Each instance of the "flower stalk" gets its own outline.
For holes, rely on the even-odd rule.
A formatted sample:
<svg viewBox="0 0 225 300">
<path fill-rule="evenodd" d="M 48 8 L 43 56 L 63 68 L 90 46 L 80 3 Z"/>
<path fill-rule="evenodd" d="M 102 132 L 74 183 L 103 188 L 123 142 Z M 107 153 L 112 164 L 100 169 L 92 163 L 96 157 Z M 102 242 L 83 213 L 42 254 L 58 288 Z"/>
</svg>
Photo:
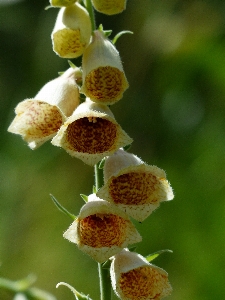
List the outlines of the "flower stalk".
<svg viewBox="0 0 225 300">
<path fill-rule="evenodd" d="M 111 298 L 111 290 L 110 273 L 108 268 L 105 269 L 101 263 L 98 263 L 99 284 L 100 286 L 100 300 L 110 300 Z M 95 180 L 95 186 L 97 192 L 100 188 L 102 184 L 103 180 L 102 169 L 98 168 L 100 163 L 96 164 L 95 164 L 94 168 Z"/>
</svg>

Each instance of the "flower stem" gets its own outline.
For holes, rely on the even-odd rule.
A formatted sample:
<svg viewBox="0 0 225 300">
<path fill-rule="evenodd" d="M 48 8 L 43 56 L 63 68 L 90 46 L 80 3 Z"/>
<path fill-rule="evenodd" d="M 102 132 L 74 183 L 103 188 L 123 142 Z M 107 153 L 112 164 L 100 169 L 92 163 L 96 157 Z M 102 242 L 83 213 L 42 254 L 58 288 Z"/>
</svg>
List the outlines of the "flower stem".
<svg viewBox="0 0 225 300">
<path fill-rule="evenodd" d="M 91 21 L 92 27 L 92 31 L 96 30 L 96 27 L 94 14 L 94 10 L 92 5 L 91 0 L 85 0 L 84 2 L 87 10 L 89 14 Z"/>
<path fill-rule="evenodd" d="M 111 298 L 111 286 L 109 270 L 108 268 L 103 268 L 102 264 L 100 263 L 98 263 L 98 269 L 100 285 L 100 300 L 110 300 Z M 101 187 L 103 180 L 102 169 L 99 169 L 99 164 L 100 163 L 96 164 L 94 168 L 95 172 L 95 185 L 97 192 L 100 187 Z"/>
</svg>

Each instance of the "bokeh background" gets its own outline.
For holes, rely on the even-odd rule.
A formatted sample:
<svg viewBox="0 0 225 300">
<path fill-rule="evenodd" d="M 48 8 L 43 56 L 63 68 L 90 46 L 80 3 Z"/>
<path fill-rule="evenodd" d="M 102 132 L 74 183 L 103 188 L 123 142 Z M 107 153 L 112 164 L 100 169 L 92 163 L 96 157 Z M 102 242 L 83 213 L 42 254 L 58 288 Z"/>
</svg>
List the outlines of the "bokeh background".
<svg viewBox="0 0 225 300">
<path fill-rule="evenodd" d="M 120 52 L 130 87 L 125 93 L 123 99 L 111 108 L 121 126 L 135 140 L 130 150 L 149 164 L 154 164 L 165 170 L 175 192 L 175 199 L 168 203 L 162 203 L 160 208 L 141 224 L 135 223 L 144 240 L 138 246 L 137 251 L 144 255 L 163 249 L 172 249 L 174 254 L 166 253 L 153 262 L 167 271 L 174 290 L 168 300 L 209 300 L 225 299 L 225 91 L 225 2 L 217 0 L 139 0 L 128 0 L 126 11 L 120 15 L 108 17 L 96 13 L 97 25 L 103 23 L 105 29 L 113 29 L 113 35 L 122 30 L 131 30 L 135 35 L 125 35 L 118 40 L 117 47 Z M 14 108 L 18 102 L 34 96 L 46 82 L 56 77 L 59 72 L 68 68 L 68 63 L 53 53 L 50 36 L 58 9 L 43 10 L 49 4 L 47 0 L 26 0 L 22 1 L 0 0 L 0 9 L 0 144 L 0 276 L 14 280 L 20 279 L 32 273 L 37 276 L 36 286 L 52 293 L 59 299 L 73 299 L 71 292 L 64 287 L 55 290 L 55 285 L 61 281 L 67 282 L 95 299 L 99 299 L 98 275 L 96 263 L 77 249 L 75 245 L 63 239 L 62 234 L 72 221 L 57 210 L 49 196 L 50 192 L 70 211 L 77 215 L 83 202 L 79 194 L 90 194 L 94 183 L 93 168 L 70 156 L 63 150 L 53 146 L 48 142 L 35 151 L 30 150 L 21 137 L 7 132 L 7 128 L 14 117 Z M 0 300 L 12 300 L 12 295 L 0 290 Z M 79 64 L 79 59 L 72 62 Z"/>
</svg>

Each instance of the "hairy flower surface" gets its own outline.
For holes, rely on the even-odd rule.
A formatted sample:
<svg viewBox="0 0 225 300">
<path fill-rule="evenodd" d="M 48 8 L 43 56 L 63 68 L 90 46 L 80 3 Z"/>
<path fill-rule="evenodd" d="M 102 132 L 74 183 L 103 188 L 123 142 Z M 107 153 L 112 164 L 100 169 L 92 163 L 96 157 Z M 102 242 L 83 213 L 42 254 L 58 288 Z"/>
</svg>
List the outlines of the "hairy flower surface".
<svg viewBox="0 0 225 300">
<path fill-rule="evenodd" d="M 112 258 L 112 262 L 110 270 L 112 285 L 115 292 L 118 297 L 122 300 L 159 300 L 171 294 L 172 288 L 168 280 L 168 276 L 167 272 L 160 268 L 154 265 L 149 263 L 144 257 L 139 254 L 133 252 L 129 252 L 126 248 Z"/>
<path fill-rule="evenodd" d="M 86 46 L 89 44 L 91 36 L 91 23 L 89 15 L 86 9 L 78 3 L 74 4 L 60 9 L 53 31 L 51 36 L 53 45 L 53 49 L 60 57 L 67 58 L 74 58 L 78 57 L 82 55 Z"/>
<path fill-rule="evenodd" d="M 49 82 L 45 85 L 42 88 L 33 99 L 26 99 L 18 104 L 15 110 L 16 116 L 9 127 L 7 131 L 21 135 L 31 149 L 35 149 L 54 136 L 65 121 L 67 116 L 70 116 L 74 110 L 79 104 L 79 91 L 76 83 L 76 79 L 79 74 L 79 70 L 70 68 L 61 76 Z"/>
<path fill-rule="evenodd" d="M 89 165 L 93 165 L 100 161 L 104 157 L 112 154 L 121 147 L 131 143 L 132 139 L 124 132 L 115 120 L 113 115 L 109 108 L 105 105 L 97 104 L 89 100 L 83 103 L 75 110 L 73 115 L 66 121 L 52 141 L 53 145 L 64 148 L 69 154 L 82 160 Z"/>
<path fill-rule="evenodd" d="M 105 185 L 98 191 L 97 195 L 102 198 L 114 204 L 138 221 L 142 221 L 151 214 L 151 212 L 157 208 L 162 201 L 172 200 L 174 196 L 171 186 L 166 179 L 166 175 L 164 171 L 155 166 L 150 166 L 141 161 L 138 157 L 123 150 L 119 149 L 116 153 L 106 159 L 104 167 L 104 177 Z"/>
<path fill-rule="evenodd" d="M 120 251 L 129 244 L 137 243 L 141 241 L 141 237 L 131 222 L 126 214 L 108 202 L 101 199 L 92 194 L 88 198 L 88 202 L 82 207 L 78 217 L 71 225 L 68 230 L 64 233 L 64 237 L 70 241 L 77 244 L 80 249 L 91 256 L 92 258 L 101 263 L 105 261 L 110 257 Z"/>
<path fill-rule="evenodd" d="M 123 12 L 126 8 L 126 4 L 127 0 L 92 0 L 92 3 L 95 9 L 100 12 L 108 15 L 112 15 L 117 14 Z"/>
<path fill-rule="evenodd" d="M 84 51 L 82 63 L 83 73 L 83 84 L 81 88 L 81 93 L 83 93 L 92 100 L 92 101 L 109 105 L 113 104 L 122 98 L 124 92 L 128 87 L 128 83 L 124 73 L 120 57 L 118 52 L 115 47 L 105 36 L 103 31 L 97 30 L 93 33 L 92 40 L 88 47 Z"/>
</svg>

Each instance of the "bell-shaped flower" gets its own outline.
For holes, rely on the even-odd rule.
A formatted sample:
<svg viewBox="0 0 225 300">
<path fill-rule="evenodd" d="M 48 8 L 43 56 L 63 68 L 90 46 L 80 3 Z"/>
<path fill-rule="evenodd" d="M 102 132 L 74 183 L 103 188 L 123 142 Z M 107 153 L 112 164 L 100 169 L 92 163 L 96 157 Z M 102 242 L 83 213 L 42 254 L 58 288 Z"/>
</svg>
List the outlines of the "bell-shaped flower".
<svg viewBox="0 0 225 300">
<path fill-rule="evenodd" d="M 88 99 L 84 103 L 80 104 L 74 112 L 72 116 L 64 123 L 52 141 L 52 144 L 63 148 L 71 155 L 80 159 L 89 165 L 93 165 L 100 161 L 104 157 L 112 154 L 121 147 L 130 144 L 132 140 L 122 129 L 115 119 L 110 109 L 105 105 L 95 103 Z"/>
<path fill-rule="evenodd" d="M 166 175 L 163 170 L 155 166 L 145 164 L 140 158 L 121 149 L 120 149 L 112 155 L 106 158 L 104 166 L 104 186 L 97 192 L 97 196 L 117 205 L 121 209 L 125 211 L 128 215 L 141 222 L 151 214 L 159 205 L 163 201 L 172 200 L 174 196 L 172 189 L 169 183 L 166 179 Z"/>
<path fill-rule="evenodd" d="M 71 5 L 75 3 L 77 0 L 51 0 L 49 1 L 51 5 L 51 6 L 56 7 L 66 7 Z"/>
<path fill-rule="evenodd" d="M 79 90 L 75 80 L 81 76 L 79 68 L 69 68 L 63 75 L 45 84 L 35 97 L 31 99 L 27 99 L 19 103 L 15 109 L 16 116 L 9 127 L 7 131 L 21 135 L 31 149 L 35 149 L 42 145 L 45 142 L 55 136 L 61 125 L 65 122 L 66 118 L 71 115 L 74 110 L 79 104 Z"/>
<path fill-rule="evenodd" d="M 82 55 L 86 46 L 89 44 L 91 36 L 91 23 L 89 15 L 86 9 L 78 3 L 74 4 L 60 9 L 57 18 L 53 31 L 51 35 L 53 47 L 54 52 L 61 57 L 66 58 L 74 58 L 78 57 Z"/>
<path fill-rule="evenodd" d="M 126 4 L 127 0 L 92 0 L 92 3 L 95 9 L 100 12 L 104 14 L 111 15 L 118 14 L 122 12 L 126 9 Z"/>
<path fill-rule="evenodd" d="M 124 92 L 128 87 L 128 83 L 124 73 L 121 60 L 118 52 L 115 47 L 107 38 L 102 30 L 96 30 L 93 34 L 92 40 L 88 47 L 84 51 L 82 63 L 83 75 L 83 84 L 81 88 L 81 93 L 83 93 L 93 101 L 96 102 L 105 104 L 110 105 L 116 102 L 122 98 Z"/>
<path fill-rule="evenodd" d="M 141 241 L 141 237 L 127 215 L 122 211 L 121 211 L 115 206 L 104 200 L 100 199 L 93 194 L 88 197 L 88 201 L 81 209 L 79 215 L 64 234 L 64 237 L 70 241 L 77 244 L 78 248 L 89 255 L 95 260 L 100 263 L 104 262 L 112 256 L 120 251 L 129 244 L 133 244 Z"/>
<path fill-rule="evenodd" d="M 159 300 L 171 294 L 172 288 L 168 280 L 168 276 L 167 272 L 160 268 L 148 262 L 144 257 L 139 254 L 133 252 L 129 252 L 126 248 L 113 257 L 110 269 L 111 280 L 113 289 L 117 296 L 122 300 Z"/>
</svg>

